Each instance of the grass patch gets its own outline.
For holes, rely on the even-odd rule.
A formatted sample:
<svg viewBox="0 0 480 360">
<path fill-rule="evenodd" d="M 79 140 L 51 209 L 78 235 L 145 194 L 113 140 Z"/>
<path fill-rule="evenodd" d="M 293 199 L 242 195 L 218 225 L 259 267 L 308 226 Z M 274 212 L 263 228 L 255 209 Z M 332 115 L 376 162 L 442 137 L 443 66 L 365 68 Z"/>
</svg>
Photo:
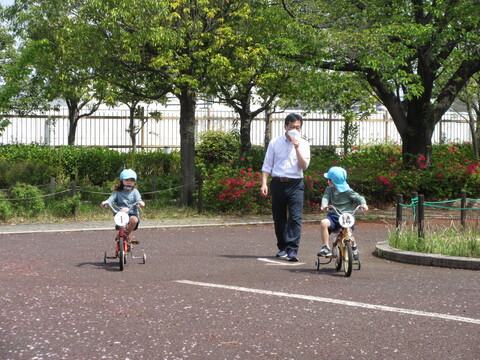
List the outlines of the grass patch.
<svg viewBox="0 0 480 360">
<path fill-rule="evenodd" d="M 451 226 L 442 229 L 430 227 L 427 227 L 424 232 L 425 236 L 419 239 L 417 227 L 412 227 L 408 228 L 402 228 L 399 232 L 395 231 L 390 231 L 388 239 L 390 246 L 402 250 L 451 256 L 472 257 L 480 258 L 480 235 L 477 229 L 470 228 L 464 229 Z"/>
</svg>

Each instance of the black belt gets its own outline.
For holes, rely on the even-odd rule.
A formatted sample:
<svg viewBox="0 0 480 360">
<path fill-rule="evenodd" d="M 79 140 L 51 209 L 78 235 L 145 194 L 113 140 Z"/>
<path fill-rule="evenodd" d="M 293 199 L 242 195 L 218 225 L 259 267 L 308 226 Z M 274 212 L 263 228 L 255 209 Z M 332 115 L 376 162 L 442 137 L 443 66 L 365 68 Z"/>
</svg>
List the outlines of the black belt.
<svg viewBox="0 0 480 360">
<path fill-rule="evenodd" d="M 297 180 L 301 180 L 301 178 L 296 179 L 296 178 L 281 177 L 277 177 L 276 176 L 272 177 L 273 180 L 277 180 L 281 182 L 288 182 Z"/>
</svg>

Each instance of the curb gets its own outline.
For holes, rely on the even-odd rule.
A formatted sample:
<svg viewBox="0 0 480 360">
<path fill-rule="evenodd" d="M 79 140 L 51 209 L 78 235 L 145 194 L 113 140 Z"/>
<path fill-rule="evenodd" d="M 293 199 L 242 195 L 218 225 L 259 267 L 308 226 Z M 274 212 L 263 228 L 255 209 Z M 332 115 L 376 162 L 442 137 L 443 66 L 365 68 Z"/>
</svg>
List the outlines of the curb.
<svg viewBox="0 0 480 360">
<path fill-rule="evenodd" d="M 26 234 L 37 233 L 45 233 L 43 232 L 54 233 L 81 232 L 88 231 L 111 231 L 113 227 L 110 222 L 88 224 L 83 223 L 79 224 L 75 223 L 66 225 L 67 224 L 44 224 L 38 225 L 32 224 L 13 226 L 0 226 L 0 235 Z M 273 221 L 259 220 L 226 219 L 221 221 L 203 222 L 178 222 L 174 223 L 162 222 L 148 222 L 142 223 L 141 229 L 155 229 L 178 228 L 201 227 L 214 227 L 237 226 L 245 226 L 268 225 L 273 224 Z M 303 221 L 303 223 L 314 223 L 319 221 L 317 220 L 312 220 L 308 219 Z"/>
<path fill-rule="evenodd" d="M 112 231 L 113 226 L 109 225 L 93 227 L 84 227 L 81 225 L 68 228 L 64 228 L 56 229 L 52 228 L 30 229 L 25 226 L 24 227 L 20 226 L 16 229 L 6 230 L 2 230 L 0 225 L 0 235 L 26 234 L 39 233 L 64 233 L 73 232 L 96 231 Z M 217 227 L 234 226 L 257 225 L 273 224 L 273 221 L 269 222 L 268 221 L 262 222 L 263 221 L 248 222 L 250 221 L 239 222 L 231 221 L 233 222 L 213 223 L 186 223 L 164 224 L 154 224 L 142 225 L 141 229 L 157 229 L 178 228 L 201 227 Z"/>
<path fill-rule="evenodd" d="M 407 251 L 397 249 L 389 246 L 387 241 L 383 241 L 376 244 L 376 249 L 374 254 L 379 257 L 384 259 L 417 265 L 432 266 L 454 268 L 459 269 L 480 270 L 480 259 L 478 258 L 459 257 L 453 256 L 447 256 L 436 254 L 431 254 Z"/>
</svg>

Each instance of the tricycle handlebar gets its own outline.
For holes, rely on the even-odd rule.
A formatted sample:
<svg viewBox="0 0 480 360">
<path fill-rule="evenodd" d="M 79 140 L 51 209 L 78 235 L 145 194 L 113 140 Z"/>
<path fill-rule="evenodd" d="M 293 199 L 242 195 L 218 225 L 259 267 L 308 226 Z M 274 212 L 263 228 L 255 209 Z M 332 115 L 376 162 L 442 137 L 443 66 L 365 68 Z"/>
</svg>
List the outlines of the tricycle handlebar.
<svg viewBox="0 0 480 360">
<path fill-rule="evenodd" d="M 341 214 L 341 213 L 336 207 L 332 205 L 328 205 L 327 209 L 330 210 L 331 210 L 335 213 L 340 216 Z M 362 205 L 358 205 L 352 212 L 347 212 L 353 215 L 359 210 L 362 209 Z"/>
<path fill-rule="evenodd" d="M 107 202 L 104 206 L 106 208 L 110 207 L 110 208 L 114 213 L 118 213 L 120 210 L 115 209 L 111 204 Z M 128 211 L 129 211 L 135 207 L 137 207 L 139 206 L 139 202 L 135 202 L 135 203 L 128 207 Z"/>
</svg>

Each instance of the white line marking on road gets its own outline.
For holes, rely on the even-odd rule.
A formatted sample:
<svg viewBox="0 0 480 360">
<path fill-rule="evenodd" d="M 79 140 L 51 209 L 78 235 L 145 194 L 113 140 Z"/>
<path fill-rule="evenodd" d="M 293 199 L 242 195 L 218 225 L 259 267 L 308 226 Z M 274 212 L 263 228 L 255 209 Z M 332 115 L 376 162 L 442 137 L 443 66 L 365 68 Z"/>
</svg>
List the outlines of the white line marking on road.
<svg viewBox="0 0 480 360">
<path fill-rule="evenodd" d="M 289 262 L 285 260 L 281 261 L 272 260 L 267 258 L 258 258 L 259 261 L 262 261 L 267 263 L 267 265 L 279 265 L 286 266 L 284 265 L 291 266 L 296 266 L 305 264 L 306 263 L 298 262 Z"/>
<path fill-rule="evenodd" d="M 365 303 L 320 297 L 307 295 L 293 294 L 283 292 L 258 289 L 233 286 L 184 280 L 176 280 L 176 282 L 185 284 L 231 290 L 267 295 L 291 298 L 342 305 L 383 311 L 400 313 L 419 316 L 470 323 L 480 325 L 480 319 L 470 318 L 445 314 L 406 309 Z"/>
</svg>

